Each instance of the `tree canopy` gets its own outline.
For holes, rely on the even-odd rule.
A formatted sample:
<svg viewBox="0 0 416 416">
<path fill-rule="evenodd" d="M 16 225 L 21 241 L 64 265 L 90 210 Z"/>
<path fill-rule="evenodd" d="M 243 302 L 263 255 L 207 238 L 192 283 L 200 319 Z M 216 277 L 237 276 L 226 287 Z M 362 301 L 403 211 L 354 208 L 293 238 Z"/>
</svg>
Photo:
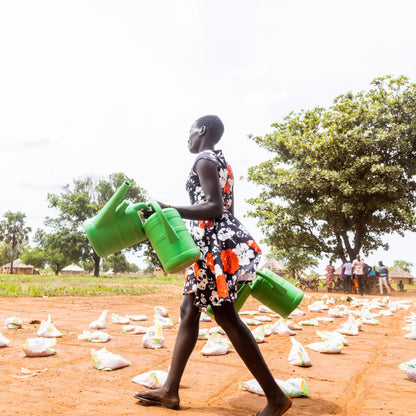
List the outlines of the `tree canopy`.
<svg viewBox="0 0 416 416">
<path fill-rule="evenodd" d="M 83 228 L 84 221 L 96 215 L 122 184 L 127 181 L 130 185 L 127 195 L 128 198 L 135 202 L 145 202 L 147 193 L 134 180 L 121 173 L 112 173 L 107 179 L 91 177 L 87 177 L 73 180 L 73 184 L 65 186 L 60 194 L 48 194 L 49 207 L 57 209 L 57 217 L 46 217 L 45 224 L 53 228 L 54 232 L 44 237 L 45 248 L 49 247 L 50 258 L 47 263 L 53 262 L 56 268 L 61 269 L 71 262 L 77 262 L 81 259 L 86 260 L 93 258 L 94 262 L 94 275 L 99 276 L 100 257 L 94 251 L 89 243 Z M 131 249 L 136 250 L 140 248 L 135 245 Z"/>
<path fill-rule="evenodd" d="M 268 244 L 276 249 L 294 253 L 298 250 L 306 251 L 318 257 L 324 255 L 332 259 L 352 259 L 361 252 L 366 255 L 380 247 L 389 248 L 383 239 L 383 234 L 396 232 L 402 235 L 407 230 L 415 231 L 416 183 L 416 84 L 410 83 L 406 76 L 395 78 L 385 76 L 374 80 L 369 90 L 356 93 L 349 92 L 336 98 L 328 109 L 320 107 L 289 114 L 283 121 L 273 124 L 274 131 L 263 136 L 251 137 L 257 144 L 273 154 L 271 159 L 249 169 L 248 179 L 261 186 L 259 195 L 249 201 L 255 209 L 249 214 L 258 218 Z"/>
</svg>

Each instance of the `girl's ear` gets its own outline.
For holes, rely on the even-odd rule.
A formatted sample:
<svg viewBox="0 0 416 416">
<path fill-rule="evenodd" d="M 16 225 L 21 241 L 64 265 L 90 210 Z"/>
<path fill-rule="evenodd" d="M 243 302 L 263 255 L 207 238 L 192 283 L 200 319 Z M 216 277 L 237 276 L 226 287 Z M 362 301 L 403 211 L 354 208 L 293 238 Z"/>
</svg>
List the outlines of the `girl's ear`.
<svg viewBox="0 0 416 416">
<path fill-rule="evenodd" d="M 206 126 L 201 126 L 200 131 L 200 135 L 203 135 L 206 131 Z"/>
</svg>

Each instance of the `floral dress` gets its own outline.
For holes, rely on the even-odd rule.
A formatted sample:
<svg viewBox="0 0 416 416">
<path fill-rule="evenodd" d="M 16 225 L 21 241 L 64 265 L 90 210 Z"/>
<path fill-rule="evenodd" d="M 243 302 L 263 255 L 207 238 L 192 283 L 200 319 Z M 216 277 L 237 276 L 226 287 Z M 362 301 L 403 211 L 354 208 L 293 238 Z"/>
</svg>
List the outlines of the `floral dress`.
<svg viewBox="0 0 416 416">
<path fill-rule="evenodd" d="M 196 163 L 203 158 L 213 161 L 217 166 L 224 207 L 222 218 L 218 220 L 190 221 L 190 232 L 201 253 L 200 259 L 193 265 L 189 267 L 184 286 L 184 294 L 195 293 L 195 307 L 205 308 L 209 305 L 219 306 L 223 301 L 235 302 L 237 283 L 243 282 L 247 283 L 253 280 L 260 260 L 261 250 L 252 237 L 228 209 L 232 206 L 234 177 L 231 168 L 227 163 L 221 150 L 205 151 L 197 155 L 196 159 L 187 181 L 186 188 L 189 194 L 191 204 L 195 205 L 203 202 L 207 199 L 204 194 L 197 174 L 195 170 Z"/>
</svg>

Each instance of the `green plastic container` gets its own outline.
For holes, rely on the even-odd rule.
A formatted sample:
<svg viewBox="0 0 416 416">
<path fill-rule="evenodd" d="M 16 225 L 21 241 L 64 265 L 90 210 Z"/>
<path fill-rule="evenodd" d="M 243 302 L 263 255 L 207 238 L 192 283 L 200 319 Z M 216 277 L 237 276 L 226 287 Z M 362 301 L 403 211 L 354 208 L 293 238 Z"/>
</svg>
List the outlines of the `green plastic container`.
<svg viewBox="0 0 416 416">
<path fill-rule="evenodd" d="M 152 200 L 149 204 L 156 212 L 148 218 L 144 225 L 144 230 L 164 269 L 168 273 L 174 273 L 183 270 L 198 260 L 201 254 L 177 210 L 173 208 L 167 208 L 162 210 L 160 206 L 157 202 Z"/>
<path fill-rule="evenodd" d="M 234 305 L 238 313 L 240 311 L 245 302 L 249 296 L 251 292 L 251 288 L 250 284 L 246 283 L 248 284 L 239 284 L 237 287 L 237 297 Z M 208 315 L 212 318 L 215 319 L 214 313 L 211 306 L 208 306 L 208 307 L 205 312 Z"/>
<path fill-rule="evenodd" d="M 84 222 L 84 228 L 91 244 L 98 256 L 105 257 L 141 242 L 147 238 L 144 229 L 143 224 L 137 212 L 138 210 L 149 208 L 146 204 L 141 203 L 133 204 L 128 201 L 123 199 L 129 187 L 129 183 L 125 182 L 116 192 L 96 216 Z"/>
<path fill-rule="evenodd" d="M 264 270 L 255 272 L 258 276 L 252 285 L 252 296 L 271 309 L 280 315 L 285 318 L 299 305 L 304 295 L 302 291 L 284 279 L 267 269 L 262 269 Z"/>
</svg>

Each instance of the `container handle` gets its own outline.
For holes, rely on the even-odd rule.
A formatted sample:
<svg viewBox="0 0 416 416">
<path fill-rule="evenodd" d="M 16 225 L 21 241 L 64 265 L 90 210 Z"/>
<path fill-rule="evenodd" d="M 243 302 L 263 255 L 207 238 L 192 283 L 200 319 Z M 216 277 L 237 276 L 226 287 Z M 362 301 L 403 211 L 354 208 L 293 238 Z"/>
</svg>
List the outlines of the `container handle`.
<svg viewBox="0 0 416 416">
<path fill-rule="evenodd" d="M 132 208 L 137 211 L 140 210 L 145 209 L 149 209 L 149 206 L 145 203 L 137 203 L 135 204 L 134 204 Z"/>
<path fill-rule="evenodd" d="M 171 226 L 159 204 L 154 200 L 150 200 L 149 204 L 155 211 L 159 218 L 164 228 L 165 232 L 166 235 L 170 244 L 171 244 L 179 240 L 179 238 L 176 232 L 172 226 Z"/>
</svg>

